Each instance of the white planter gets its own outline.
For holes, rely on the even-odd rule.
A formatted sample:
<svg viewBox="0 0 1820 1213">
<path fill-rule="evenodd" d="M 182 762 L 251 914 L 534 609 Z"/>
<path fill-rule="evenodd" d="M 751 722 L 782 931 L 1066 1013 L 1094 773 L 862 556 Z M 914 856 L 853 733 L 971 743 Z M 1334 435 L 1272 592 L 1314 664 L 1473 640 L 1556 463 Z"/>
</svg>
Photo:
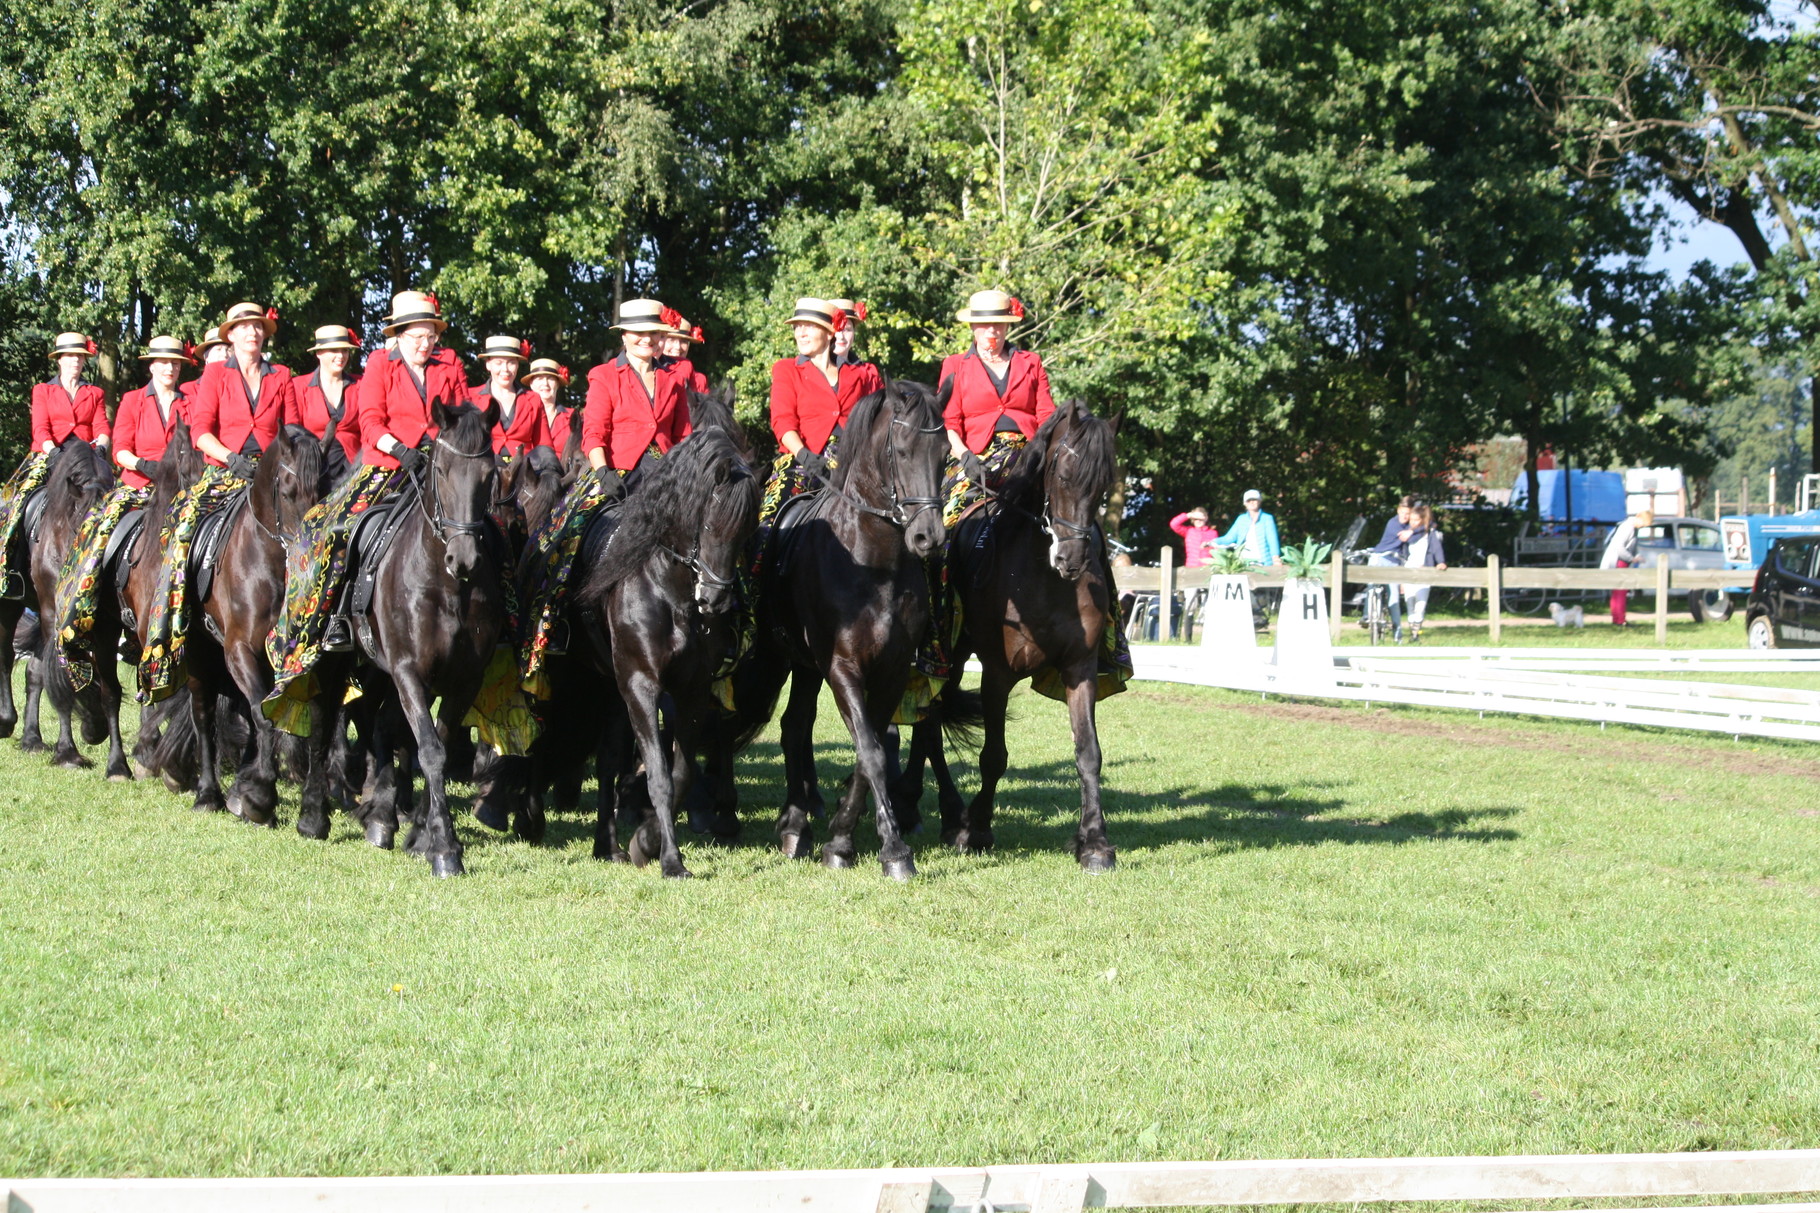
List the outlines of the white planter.
<svg viewBox="0 0 1820 1213">
<path fill-rule="evenodd" d="M 1209 577 L 1208 594 L 1201 645 L 1205 653 L 1225 658 L 1259 661 L 1262 655 L 1257 644 L 1249 576 L 1242 574 L 1214 574 Z"/>
<path fill-rule="evenodd" d="M 1319 579 L 1291 579 L 1285 584 L 1282 602 L 1277 621 L 1272 663 L 1331 678 L 1333 671 L 1333 652 L 1329 626 L 1326 588 Z"/>
</svg>

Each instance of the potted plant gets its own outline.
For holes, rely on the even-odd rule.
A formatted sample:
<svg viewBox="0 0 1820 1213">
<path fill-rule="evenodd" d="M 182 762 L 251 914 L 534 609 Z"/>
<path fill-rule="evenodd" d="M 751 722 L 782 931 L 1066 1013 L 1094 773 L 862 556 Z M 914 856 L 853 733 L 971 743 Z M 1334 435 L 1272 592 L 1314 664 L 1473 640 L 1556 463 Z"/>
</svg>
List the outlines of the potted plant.
<svg viewBox="0 0 1820 1213">
<path fill-rule="evenodd" d="M 1307 666 L 1312 672 L 1332 671 L 1332 650 L 1325 589 L 1321 574 L 1332 552 L 1332 545 L 1318 543 L 1311 536 L 1299 545 L 1286 546 L 1281 554 L 1287 577 L 1277 621 L 1272 661 L 1277 665 Z"/>
</svg>

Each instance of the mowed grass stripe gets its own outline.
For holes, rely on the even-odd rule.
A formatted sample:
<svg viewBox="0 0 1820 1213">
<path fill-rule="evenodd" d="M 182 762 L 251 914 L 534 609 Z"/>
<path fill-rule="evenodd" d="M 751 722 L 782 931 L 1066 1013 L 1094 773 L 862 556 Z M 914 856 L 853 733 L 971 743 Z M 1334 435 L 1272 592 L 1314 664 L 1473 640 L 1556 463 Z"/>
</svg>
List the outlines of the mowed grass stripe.
<svg viewBox="0 0 1820 1213">
<path fill-rule="evenodd" d="M 881 879 L 869 828 L 860 869 L 839 873 L 783 860 L 766 846 L 782 767 L 768 738 L 741 763 L 748 847 L 687 846 L 693 883 L 593 862 L 590 821 L 559 817 L 544 849 L 495 838 L 461 817 L 472 877 L 436 884 L 418 861 L 369 849 L 343 818 L 326 846 L 295 837 L 293 788 L 277 832 L 194 813 L 153 783 L 119 787 L 0 748 L 0 1174 L 283 1174 L 719 1169 L 1162 1158 L 1340 1156 L 1820 1146 L 1820 1058 L 1814 957 L 1820 886 L 1812 747 L 1430 712 L 1297 704 L 1192 688 L 1151 686 L 1102 705 L 1109 810 L 1121 868 L 1105 879 L 1082 876 L 1069 853 L 1078 796 L 1062 707 L 1021 693 L 995 855 L 958 857 L 917 835 L 919 881 L 901 888 Z M 851 753 L 826 702 L 819 731 L 826 789 L 845 773 Z"/>
</svg>

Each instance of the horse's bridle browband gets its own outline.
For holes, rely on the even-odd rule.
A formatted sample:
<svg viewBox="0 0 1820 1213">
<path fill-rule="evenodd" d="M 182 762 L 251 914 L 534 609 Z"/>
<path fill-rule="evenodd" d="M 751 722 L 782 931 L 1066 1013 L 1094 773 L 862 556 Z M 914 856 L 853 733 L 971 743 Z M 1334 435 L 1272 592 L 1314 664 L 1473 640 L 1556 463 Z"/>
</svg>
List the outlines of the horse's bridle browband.
<svg viewBox="0 0 1820 1213">
<path fill-rule="evenodd" d="M 431 450 L 425 480 L 419 484 L 419 507 L 441 541 L 446 545 L 449 540 L 449 534 L 478 536 L 484 534 L 488 520 L 486 516 L 472 522 L 451 521 L 443 516 L 440 502 L 434 490 L 434 478 L 436 471 L 436 450 Z M 449 452 L 454 457 L 467 459 L 492 458 L 492 449 L 474 453 L 462 452 L 448 443 L 439 434 L 433 441 L 436 449 Z"/>
</svg>

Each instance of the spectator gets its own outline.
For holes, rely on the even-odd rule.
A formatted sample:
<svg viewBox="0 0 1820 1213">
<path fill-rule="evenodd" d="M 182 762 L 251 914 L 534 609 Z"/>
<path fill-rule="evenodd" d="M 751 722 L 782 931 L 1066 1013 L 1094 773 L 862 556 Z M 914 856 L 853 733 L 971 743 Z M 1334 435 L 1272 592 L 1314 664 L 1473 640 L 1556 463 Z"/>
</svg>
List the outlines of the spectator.
<svg viewBox="0 0 1820 1213">
<path fill-rule="evenodd" d="M 1405 546 L 1402 564 L 1408 567 L 1446 569 L 1446 560 L 1442 533 L 1434 524 L 1433 510 L 1425 503 L 1417 503 L 1412 507 L 1409 518 L 1410 536 Z M 1419 642 L 1427 603 L 1432 587 L 1427 584 L 1404 584 L 1399 587 L 1403 601 L 1407 604 L 1408 639 L 1413 643 Z M 1400 642 L 1404 635 L 1399 627 L 1397 638 Z"/>
<path fill-rule="evenodd" d="M 1368 551 L 1368 564 L 1377 567 L 1401 567 L 1407 562 L 1408 546 L 1415 534 L 1411 520 L 1415 504 L 1413 497 L 1406 495 L 1399 500 L 1394 517 L 1387 521 L 1380 542 Z M 1386 594 L 1394 636 L 1400 642 L 1402 638 L 1402 586 L 1396 583 L 1387 583 Z M 1370 621 L 1362 616 L 1360 622 L 1363 627 Z"/>
<path fill-rule="evenodd" d="M 1633 567 L 1638 564 L 1638 538 L 1640 529 L 1652 527 L 1654 523 L 1653 510 L 1645 509 L 1627 519 L 1614 528 L 1606 543 L 1599 565 L 1600 569 L 1617 569 Z M 1613 626 L 1627 627 L 1627 590 L 1615 589 L 1611 592 L 1610 605 Z"/>
<path fill-rule="evenodd" d="M 1240 546 L 1246 561 L 1258 565 L 1275 565 L 1279 560 L 1281 548 L 1276 522 L 1272 515 L 1261 511 L 1261 493 L 1253 488 L 1244 494 L 1243 501 L 1245 512 L 1236 518 L 1230 530 L 1215 541 L 1216 546 Z"/>
<path fill-rule="evenodd" d="M 1211 550 L 1218 538 L 1218 529 L 1209 525 L 1208 513 L 1205 507 L 1196 507 L 1192 510 L 1177 515 L 1169 523 L 1170 529 L 1183 538 L 1185 549 L 1184 568 L 1195 568 L 1210 563 Z"/>
</svg>

